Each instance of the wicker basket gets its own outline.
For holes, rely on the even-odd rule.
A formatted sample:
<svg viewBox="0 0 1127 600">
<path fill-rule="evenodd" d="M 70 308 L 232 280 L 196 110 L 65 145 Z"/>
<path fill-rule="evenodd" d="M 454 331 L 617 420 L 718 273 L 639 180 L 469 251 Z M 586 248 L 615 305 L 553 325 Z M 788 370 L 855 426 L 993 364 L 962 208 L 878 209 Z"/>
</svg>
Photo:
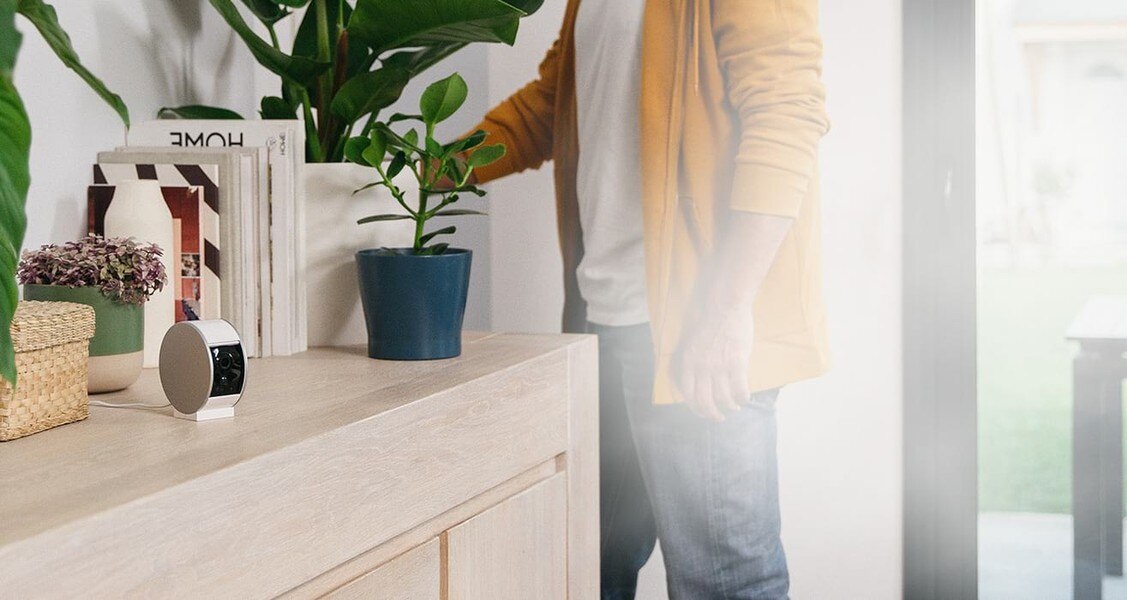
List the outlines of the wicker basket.
<svg viewBox="0 0 1127 600">
<path fill-rule="evenodd" d="M 0 441 L 7 441 L 33 434 L 50 428 L 84 419 L 89 415 L 87 388 L 88 343 L 95 330 L 94 310 L 86 305 L 63 302 L 29 302 L 19 303 L 11 328 L 18 376 L 16 391 L 6 380 L 0 380 Z"/>
</svg>

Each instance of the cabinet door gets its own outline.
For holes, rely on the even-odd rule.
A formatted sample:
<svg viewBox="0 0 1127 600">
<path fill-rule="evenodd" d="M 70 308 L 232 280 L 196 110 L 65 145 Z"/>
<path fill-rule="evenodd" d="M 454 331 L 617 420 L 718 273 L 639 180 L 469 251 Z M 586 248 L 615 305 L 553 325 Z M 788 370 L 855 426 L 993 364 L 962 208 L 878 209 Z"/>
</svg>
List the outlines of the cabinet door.
<svg viewBox="0 0 1127 600">
<path fill-rule="evenodd" d="M 334 600 L 439 600 L 441 571 L 440 562 L 440 549 L 438 540 L 433 540 L 400 556 L 328 594 L 324 598 Z"/>
<path fill-rule="evenodd" d="M 447 532 L 447 578 L 449 600 L 478 600 L 486 598 L 493 600 L 566 599 L 566 579 L 567 573 L 566 480 L 564 474 L 557 474 Z"/>
</svg>

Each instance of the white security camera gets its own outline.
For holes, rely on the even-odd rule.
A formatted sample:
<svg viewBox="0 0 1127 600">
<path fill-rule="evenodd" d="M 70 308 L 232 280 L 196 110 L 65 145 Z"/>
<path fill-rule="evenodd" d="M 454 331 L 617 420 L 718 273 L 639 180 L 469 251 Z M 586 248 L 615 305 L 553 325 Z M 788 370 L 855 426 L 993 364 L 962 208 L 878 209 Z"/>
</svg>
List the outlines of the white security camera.
<svg viewBox="0 0 1127 600">
<path fill-rule="evenodd" d="M 234 417 L 234 407 L 244 391 L 246 378 L 246 355 L 239 336 L 231 324 L 223 320 L 181 322 L 172 327 L 165 336 L 160 351 L 160 376 L 163 389 L 174 409 L 175 417 L 199 421 Z"/>
</svg>

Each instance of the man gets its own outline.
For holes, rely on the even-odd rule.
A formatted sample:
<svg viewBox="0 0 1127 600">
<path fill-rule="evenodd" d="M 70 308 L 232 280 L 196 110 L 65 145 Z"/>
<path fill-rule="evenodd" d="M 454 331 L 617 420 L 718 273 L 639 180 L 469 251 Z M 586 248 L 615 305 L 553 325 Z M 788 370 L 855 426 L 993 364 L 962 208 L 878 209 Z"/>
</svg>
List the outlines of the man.
<svg viewBox="0 0 1127 600">
<path fill-rule="evenodd" d="M 820 77 L 821 46 L 814 0 L 569 0 L 561 35 L 540 66 L 540 77 L 489 113 L 480 127 L 509 149 L 505 159 L 477 173 L 482 183 L 554 160 L 560 237 L 565 266 L 565 331 L 596 333 L 600 339 L 602 598 L 633 598 L 639 571 L 661 539 L 671 595 L 674 599 L 786 598 L 790 584 L 780 536 L 774 405 L 780 386 L 820 375 L 828 365 L 821 294 L 816 148 L 827 128 Z"/>
</svg>

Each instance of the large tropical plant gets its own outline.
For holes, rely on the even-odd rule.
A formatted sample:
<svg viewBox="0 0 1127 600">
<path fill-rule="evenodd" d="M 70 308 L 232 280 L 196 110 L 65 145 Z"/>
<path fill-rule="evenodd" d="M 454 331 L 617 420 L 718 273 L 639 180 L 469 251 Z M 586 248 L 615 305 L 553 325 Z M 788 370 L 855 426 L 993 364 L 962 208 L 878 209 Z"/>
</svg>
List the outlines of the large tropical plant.
<svg viewBox="0 0 1127 600">
<path fill-rule="evenodd" d="M 0 377 L 15 383 L 16 375 L 10 327 L 18 299 L 18 292 L 15 275 L 26 228 L 25 204 L 30 182 L 29 161 L 31 130 L 27 114 L 13 80 L 13 74 L 22 37 L 15 24 L 16 14 L 21 15 L 34 25 L 50 47 L 66 66 L 75 71 L 101 97 L 115 110 L 128 127 L 129 121 L 128 111 L 123 101 L 82 65 L 65 30 L 60 26 L 55 9 L 41 0 L 0 0 Z"/>
<path fill-rule="evenodd" d="M 411 79 L 472 42 L 514 43 L 521 18 L 538 10 L 544 0 L 240 0 L 243 5 L 264 25 L 270 40 L 259 36 L 244 18 L 234 0 L 208 0 L 242 39 L 259 63 L 282 78 L 281 95 L 262 98 L 259 115 L 265 119 L 291 119 L 300 114 L 305 123 L 309 162 L 343 162 L 346 144 L 352 136 L 369 137 L 381 110 L 396 102 Z M 162 109 L 162 118 L 241 118 L 228 109 L 200 106 Z M 306 8 L 290 53 L 283 51 L 276 30 L 277 24 L 300 8 Z"/>
</svg>

